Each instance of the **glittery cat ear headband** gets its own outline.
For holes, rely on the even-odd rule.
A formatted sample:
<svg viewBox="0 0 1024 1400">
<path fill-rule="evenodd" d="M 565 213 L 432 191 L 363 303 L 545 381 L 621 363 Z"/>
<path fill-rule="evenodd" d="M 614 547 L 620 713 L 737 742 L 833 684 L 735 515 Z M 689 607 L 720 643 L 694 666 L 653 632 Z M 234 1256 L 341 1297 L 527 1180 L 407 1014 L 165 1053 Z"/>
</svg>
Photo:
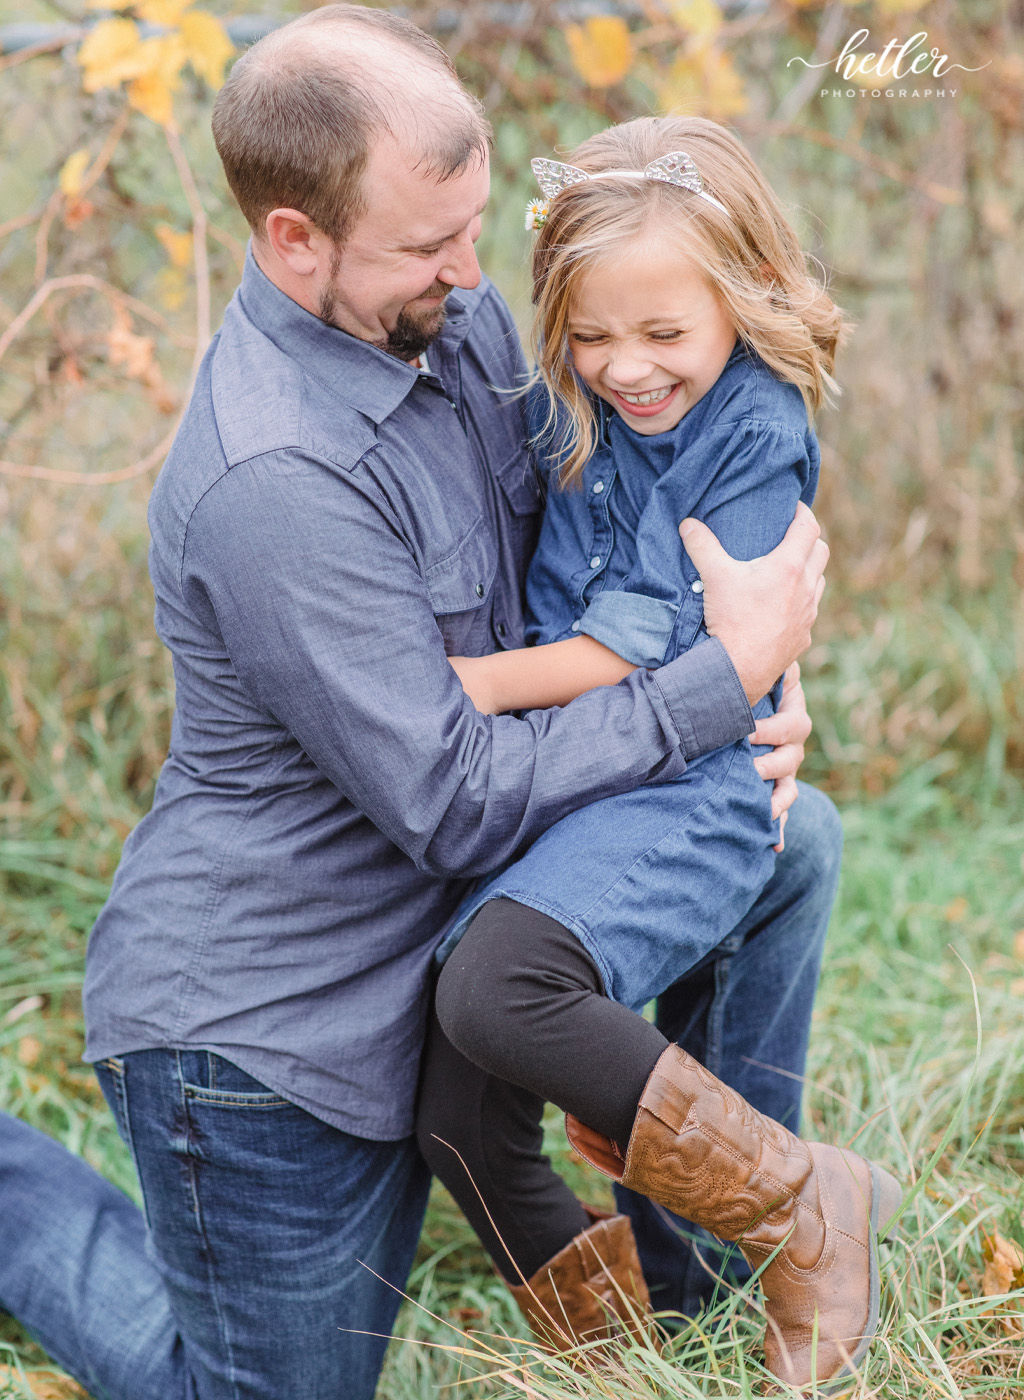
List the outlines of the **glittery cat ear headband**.
<svg viewBox="0 0 1024 1400">
<path fill-rule="evenodd" d="M 546 199 L 530 201 L 526 211 L 526 230 L 531 231 L 540 229 L 546 221 L 549 210 L 549 202 L 563 190 L 586 181 L 613 177 L 637 180 L 651 179 L 681 187 L 695 194 L 729 217 L 729 211 L 721 202 L 704 189 L 703 181 L 692 159 L 683 151 L 676 151 L 650 162 L 642 171 L 630 170 L 606 170 L 591 174 L 573 166 L 549 159 L 536 158 L 531 161 L 531 167 Z"/>
</svg>

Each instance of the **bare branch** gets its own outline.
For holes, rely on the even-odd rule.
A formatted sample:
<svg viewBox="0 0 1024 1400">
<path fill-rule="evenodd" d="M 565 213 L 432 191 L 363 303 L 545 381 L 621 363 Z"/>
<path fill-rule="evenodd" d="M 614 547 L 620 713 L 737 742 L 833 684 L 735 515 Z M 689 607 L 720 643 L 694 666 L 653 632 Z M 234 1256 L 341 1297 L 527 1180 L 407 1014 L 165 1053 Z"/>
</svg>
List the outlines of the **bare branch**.
<svg viewBox="0 0 1024 1400">
<path fill-rule="evenodd" d="M 192 215 L 193 231 L 193 254 L 196 283 L 196 347 L 193 368 L 193 380 L 211 338 L 211 294 L 207 242 L 207 217 L 176 127 L 171 122 L 164 127 L 168 145 Z"/>
<path fill-rule="evenodd" d="M 127 467 L 101 472 L 82 472 L 26 465 L 0 460 L 0 475 L 53 482 L 63 484 L 98 486 L 122 482 L 142 476 L 160 465 L 170 448 L 184 413 L 183 409 L 169 432 L 145 457 Z"/>
<path fill-rule="evenodd" d="M 915 189 L 938 203 L 946 205 L 961 205 L 966 201 L 962 192 L 947 186 L 940 185 L 903 169 L 895 163 L 873 153 L 856 143 L 815 128 L 795 126 L 786 123 L 770 122 L 759 122 L 753 130 L 761 137 L 793 137 L 809 141 L 847 156 L 860 164 L 910 188 Z M 736 126 L 744 128 L 749 124 L 738 119 Z"/>
<path fill-rule="evenodd" d="M 188 344 L 174 336 L 164 318 L 145 304 L 92 274 L 77 274 L 50 279 L 38 288 L 33 296 L 0 337 L 0 360 L 9 347 L 32 318 L 51 296 L 60 291 L 85 289 L 99 292 L 155 325 L 180 344 Z"/>
<path fill-rule="evenodd" d="M 80 40 L 86 32 L 80 27 L 62 30 L 59 35 L 41 41 L 0 58 L 0 73 L 30 59 L 44 54 L 58 51 Z"/>
</svg>

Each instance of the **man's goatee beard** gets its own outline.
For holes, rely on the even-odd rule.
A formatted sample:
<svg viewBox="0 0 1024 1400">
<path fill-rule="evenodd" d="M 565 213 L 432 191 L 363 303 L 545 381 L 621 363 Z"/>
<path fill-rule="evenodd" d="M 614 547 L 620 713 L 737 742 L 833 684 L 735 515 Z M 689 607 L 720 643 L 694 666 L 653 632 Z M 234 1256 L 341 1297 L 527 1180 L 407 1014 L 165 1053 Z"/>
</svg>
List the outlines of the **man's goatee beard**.
<svg viewBox="0 0 1024 1400">
<path fill-rule="evenodd" d="M 370 343 L 392 356 L 406 362 L 416 360 L 439 336 L 446 322 L 446 306 L 442 304 L 415 314 L 403 309 L 398 316 L 394 327 L 387 336 Z M 340 268 L 340 258 L 332 262 L 330 283 L 322 290 L 317 308 L 320 319 L 328 325 L 340 329 L 335 318 L 337 299 L 332 286 Z M 451 288 L 445 284 L 434 283 L 422 296 L 447 296 Z"/>
<path fill-rule="evenodd" d="M 387 337 L 375 343 L 388 354 L 405 362 L 415 360 L 434 343 L 445 325 L 447 313 L 444 304 L 416 317 L 404 311 L 399 314 L 394 327 Z"/>
</svg>

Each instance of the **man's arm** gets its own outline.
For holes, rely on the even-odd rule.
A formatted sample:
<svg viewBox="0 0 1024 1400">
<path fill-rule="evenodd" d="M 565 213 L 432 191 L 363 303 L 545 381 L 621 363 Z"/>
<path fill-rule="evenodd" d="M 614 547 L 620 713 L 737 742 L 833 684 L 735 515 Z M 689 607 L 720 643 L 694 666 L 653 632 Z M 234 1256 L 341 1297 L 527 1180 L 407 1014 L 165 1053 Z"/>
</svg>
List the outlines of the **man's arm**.
<svg viewBox="0 0 1024 1400">
<path fill-rule="evenodd" d="M 422 577 L 406 542 L 380 505 L 327 465 L 292 453 L 278 453 L 232 468 L 204 498 L 189 523 L 182 580 L 184 599 L 224 643 L 225 659 L 254 705 L 277 720 L 340 792 L 425 871 L 442 876 L 484 873 L 517 853 L 563 815 L 598 798 L 678 775 L 689 757 L 739 737 L 753 727 L 740 683 L 718 643 L 705 645 L 654 674 L 639 669 L 620 685 L 591 691 L 563 709 L 531 711 L 522 717 L 480 715 L 469 703 L 446 657 Z M 717 567 L 718 592 L 730 592 L 730 568 Z M 779 644 L 771 661 L 781 669 L 792 659 Z"/>
</svg>

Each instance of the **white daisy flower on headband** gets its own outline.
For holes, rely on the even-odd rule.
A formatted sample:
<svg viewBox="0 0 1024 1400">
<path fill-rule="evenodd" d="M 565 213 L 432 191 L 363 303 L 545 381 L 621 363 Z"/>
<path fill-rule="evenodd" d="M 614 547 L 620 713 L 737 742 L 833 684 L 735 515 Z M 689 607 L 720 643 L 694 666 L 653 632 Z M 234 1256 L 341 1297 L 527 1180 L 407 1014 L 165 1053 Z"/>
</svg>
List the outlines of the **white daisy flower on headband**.
<svg viewBox="0 0 1024 1400">
<path fill-rule="evenodd" d="M 545 224 L 550 209 L 546 200 L 532 200 L 527 205 L 525 217 L 525 227 L 527 231 L 537 231 Z"/>
</svg>

